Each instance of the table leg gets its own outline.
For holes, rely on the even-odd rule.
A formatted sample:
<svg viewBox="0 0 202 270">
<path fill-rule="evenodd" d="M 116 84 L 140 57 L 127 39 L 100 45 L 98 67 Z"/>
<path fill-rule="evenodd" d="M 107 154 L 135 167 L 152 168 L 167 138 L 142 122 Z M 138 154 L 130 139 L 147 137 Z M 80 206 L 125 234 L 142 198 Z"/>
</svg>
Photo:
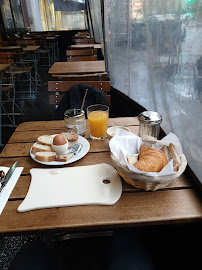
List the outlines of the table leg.
<svg viewBox="0 0 202 270">
<path fill-rule="evenodd" d="M 35 90 L 37 93 L 38 81 L 38 66 L 37 63 L 38 65 L 37 60 L 37 54 L 38 53 L 34 52 L 34 61 L 35 75 Z"/>
</svg>

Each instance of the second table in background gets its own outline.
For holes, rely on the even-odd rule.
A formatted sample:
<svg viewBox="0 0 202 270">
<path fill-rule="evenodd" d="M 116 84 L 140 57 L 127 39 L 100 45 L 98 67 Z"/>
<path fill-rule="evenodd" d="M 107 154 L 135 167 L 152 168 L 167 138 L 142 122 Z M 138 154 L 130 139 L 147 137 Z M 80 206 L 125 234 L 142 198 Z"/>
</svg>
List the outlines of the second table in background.
<svg viewBox="0 0 202 270">
<path fill-rule="evenodd" d="M 80 74 L 97 73 L 104 72 L 106 71 L 105 66 L 105 61 L 80 61 L 76 62 L 58 62 L 54 63 L 48 73 L 52 75 L 65 74 Z"/>
</svg>

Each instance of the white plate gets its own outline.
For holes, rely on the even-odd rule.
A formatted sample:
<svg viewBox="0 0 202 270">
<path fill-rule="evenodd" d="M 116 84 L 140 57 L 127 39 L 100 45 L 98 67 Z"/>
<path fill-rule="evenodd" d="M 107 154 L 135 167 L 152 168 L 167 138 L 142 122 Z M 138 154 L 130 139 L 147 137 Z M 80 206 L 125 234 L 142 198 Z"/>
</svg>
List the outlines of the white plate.
<svg viewBox="0 0 202 270">
<path fill-rule="evenodd" d="M 32 149 L 33 146 L 37 144 L 37 142 L 31 147 L 30 151 L 30 155 L 33 160 L 41 164 L 48 165 L 63 165 L 67 164 L 72 163 L 80 159 L 85 156 L 88 152 L 90 148 L 90 145 L 88 141 L 83 137 L 78 135 L 78 142 L 82 144 L 83 145 L 79 153 L 75 155 L 70 159 L 66 162 L 53 161 L 51 162 L 43 162 L 36 159 L 35 154 L 33 154 L 31 153 Z M 53 134 L 55 135 L 50 135 L 53 137 L 54 137 L 59 134 Z M 70 152 L 69 151 L 68 149 L 66 153 Z"/>
</svg>

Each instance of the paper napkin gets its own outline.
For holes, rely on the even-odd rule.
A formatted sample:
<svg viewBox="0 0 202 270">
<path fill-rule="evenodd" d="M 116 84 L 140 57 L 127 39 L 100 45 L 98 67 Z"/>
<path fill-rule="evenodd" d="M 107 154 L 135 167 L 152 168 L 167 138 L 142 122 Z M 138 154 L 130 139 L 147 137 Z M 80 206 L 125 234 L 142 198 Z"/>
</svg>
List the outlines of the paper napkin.
<svg viewBox="0 0 202 270">
<path fill-rule="evenodd" d="M 10 195 L 14 188 L 24 168 L 25 167 L 17 167 L 11 177 L 6 185 L 0 195 L 0 216 L 2 212 L 10 196 Z M 9 169 L 9 167 L 0 167 L 0 170 L 3 170 L 6 174 Z"/>
</svg>

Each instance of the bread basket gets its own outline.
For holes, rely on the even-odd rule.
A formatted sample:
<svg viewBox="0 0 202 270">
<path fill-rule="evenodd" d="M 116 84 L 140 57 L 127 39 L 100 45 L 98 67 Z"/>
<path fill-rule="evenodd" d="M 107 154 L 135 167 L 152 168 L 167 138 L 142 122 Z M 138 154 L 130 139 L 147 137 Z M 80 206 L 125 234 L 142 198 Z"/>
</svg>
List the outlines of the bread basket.
<svg viewBox="0 0 202 270">
<path fill-rule="evenodd" d="M 164 176 L 149 176 L 139 173 L 132 172 L 132 171 L 127 168 L 127 166 L 122 166 L 117 158 L 111 153 L 111 158 L 113 162 L 114 167 L 115 167 L 122 178 L 129 184 L 135 187 L 135 188 L 139 188 L 143 189 L 147 191 L 155 191 L 155 190 L 164 188 L 169 185 L 172 181 L 180 176 L 184 171 L 186 167 L 187 163 L 187 161 L 185 155 L 183 154 L 178 155 L 181 161 L 181 165 L 176 173 L 170 175 Z"/>
</svg>

